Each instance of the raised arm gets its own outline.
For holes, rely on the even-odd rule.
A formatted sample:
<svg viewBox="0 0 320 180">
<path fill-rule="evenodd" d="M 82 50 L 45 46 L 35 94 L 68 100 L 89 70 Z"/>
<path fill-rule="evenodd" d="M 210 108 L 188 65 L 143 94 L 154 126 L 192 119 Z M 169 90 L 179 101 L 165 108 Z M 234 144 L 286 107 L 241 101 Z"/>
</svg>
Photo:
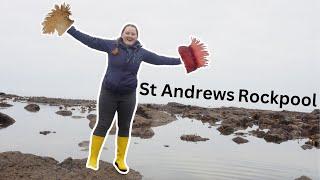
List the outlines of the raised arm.
<svg viewBox="0 0 320 180">
<path fill-rule="evenodd" d="M 158 65 L 177 65 L 181 64 L 181 59 L 179 58 L 175 58 L 163 56 L 157 55 L 157 54 L 144 49 L 143 48 L 144 52 L 143 61 L 151 64 Z"/>
<path fill-rule="evenodd" d="M 78 40 L 89 47 L 97 50 L 102 51 L 109 53 L 112 51 L 112 48 L 114 44 L 114 41 L 112 40 L 108 40 L 95 37 L 93 37 L 81 32 L 78 30 L 73 26 L 67 31 L 67 32 L 76 39 Z"/>
</svg>

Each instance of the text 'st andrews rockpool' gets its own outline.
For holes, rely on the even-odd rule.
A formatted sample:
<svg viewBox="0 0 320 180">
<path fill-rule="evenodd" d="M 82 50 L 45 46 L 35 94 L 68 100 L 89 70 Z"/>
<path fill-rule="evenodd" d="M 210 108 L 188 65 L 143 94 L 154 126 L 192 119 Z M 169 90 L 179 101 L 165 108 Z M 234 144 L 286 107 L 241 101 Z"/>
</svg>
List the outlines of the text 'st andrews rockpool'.
<svg viewBox="0 0 320 180">
<path fill-rule="evenodd" d="M 279 94 L 272 90 L 267 93 L 262 93 L 251 92 L 245 89 L 240 89 L 237 91 L 226 91 L 206 89 L 198 89 L 193 85 L 189 88 L 185 89 L 176 87 L 172 87 L 167 83 L 163 88 L 159 90 L 158 87 L 153 84 L 148 83 L 144 82 L 140 84 L 140 95 L 148 95 L 166 97 L 189 98 L 199 99 L 202 98 L 208 100 L 232 101 L 247 102 L 255 103 L 272 104 L 278 105 L 281 109 L 282 108 L 287 105 L 292 105 L 296 106 L 300 105 L 317 107 L 316 102 L 316 98 L 317 94 L 313 93 L 309 96 L 303 96 L 303 97 L 295 95 L 291 96 L 283 94 Z"/>
</svg>

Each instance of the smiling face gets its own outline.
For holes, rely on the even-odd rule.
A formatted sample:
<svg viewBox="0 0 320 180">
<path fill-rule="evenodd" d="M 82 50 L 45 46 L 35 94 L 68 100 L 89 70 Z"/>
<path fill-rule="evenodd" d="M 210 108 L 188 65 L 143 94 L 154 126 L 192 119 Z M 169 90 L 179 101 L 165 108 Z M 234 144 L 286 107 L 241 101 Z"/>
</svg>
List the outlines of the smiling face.
<svg viewBox="0 0 320 180">
<path fill-rule="evenodd" d="M 124 43 L 129 46 L 131 46 L 137 41 L 138 35 L 137 29 L 133 26 L 129 25 L 125 27 L 121 35 L 122 38 Z"/>
</svg>

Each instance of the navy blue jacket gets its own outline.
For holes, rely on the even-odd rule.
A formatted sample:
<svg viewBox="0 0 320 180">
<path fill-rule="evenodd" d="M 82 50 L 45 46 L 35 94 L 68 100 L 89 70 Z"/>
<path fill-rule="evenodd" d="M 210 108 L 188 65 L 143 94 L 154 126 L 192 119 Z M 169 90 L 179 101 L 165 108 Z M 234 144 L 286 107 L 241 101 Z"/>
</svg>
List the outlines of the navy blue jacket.
<svg viewBox="0 0 320 180">
<path fill-rule="evenodd" d="M 139 69 L 140 65 L 142 61 L 152 64 L 159 65 L 177 65 L 181 64 L 180 58 L 172 58 L 158 55 L 143 48 L 138 40 L 133 46 L 128 46 L 123 43 L 122 39 L 118 40 L 108 40 L 90 36 L 79 31 L 73 26 L 67 31 L 67 32 L 75 38 L 84 44 L 94 49 L 108 53 L 108 65 L 106 73 L 103 80 L 103 87 L 108 89 L 116 93 L 123 94 L 135 91 L 137 87 L 137 73 Z M 119 55 L 114 55 L 111 53 L 117 46 L 119 50 Z"/>
</svg>

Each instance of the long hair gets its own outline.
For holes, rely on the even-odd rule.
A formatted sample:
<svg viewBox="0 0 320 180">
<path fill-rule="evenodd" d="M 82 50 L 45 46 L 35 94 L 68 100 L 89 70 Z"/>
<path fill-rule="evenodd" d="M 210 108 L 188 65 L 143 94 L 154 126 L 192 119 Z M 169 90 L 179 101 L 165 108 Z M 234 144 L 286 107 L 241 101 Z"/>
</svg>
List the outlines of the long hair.
<svg viewBox="0 0 320 180">
<path fill-rule="evenodd" d="M 119 47 L 118 47 L 121 40 L 121 37 L 127 27 L 131 27 L 135 28 L 137 35 L 138 37 L 138 31 L 137 27 L 133 24 L 126 24 L 123 28 L 121 32 L 121 34 L 119 38 L 117 40 L 116 48 L 112 50 L 111 54 L 115 56 L 118 55 L 119 55 Z"/>
</svg>

